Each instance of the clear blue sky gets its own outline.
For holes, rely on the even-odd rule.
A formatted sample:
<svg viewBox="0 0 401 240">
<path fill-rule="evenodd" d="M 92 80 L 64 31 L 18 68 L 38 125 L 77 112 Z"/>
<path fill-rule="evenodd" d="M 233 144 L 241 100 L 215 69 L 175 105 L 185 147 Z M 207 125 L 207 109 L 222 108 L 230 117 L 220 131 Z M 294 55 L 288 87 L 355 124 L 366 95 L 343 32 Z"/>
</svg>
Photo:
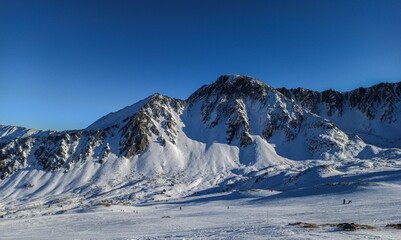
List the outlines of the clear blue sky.
<svg viewBox="0 0 401 240">
<path fill-rule="evenodd" d="M 86 1 L 82 0 L 26 0 L 0 0 L 0 124 L 17 125 L 40 129 L 69 129 L 84 128 L 101 116 L 126 106 L 157 92 L 173 97 L 184 99 L 204 84 L 211 83 L 221 74 L 244 74 L 253 76 L 274 87 L 303 87 L 316 90 L 333 89 L 343 91 L 384 81 L 390 82 L 401 81 L 401 0 L 379 0 L 375 1 L 365 0 L 270 1 L 266 0 L 255 1 L 181 0 Z"/>
</svg>

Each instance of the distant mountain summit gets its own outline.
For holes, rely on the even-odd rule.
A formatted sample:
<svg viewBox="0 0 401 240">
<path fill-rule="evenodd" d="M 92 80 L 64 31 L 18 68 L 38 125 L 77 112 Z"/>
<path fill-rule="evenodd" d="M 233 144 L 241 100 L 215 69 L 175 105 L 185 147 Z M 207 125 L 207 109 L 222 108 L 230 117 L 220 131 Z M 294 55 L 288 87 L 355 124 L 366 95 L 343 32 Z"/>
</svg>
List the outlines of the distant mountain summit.
<svg viewBox="0 0 401 240">
<path fill-rule="evenodd" d="M 252 77 L 240 75 L 222 75 L 212 84 L 202 86 L 186 100 L 175 99 L 157 93 L 132 105 L 102 117 L 85 129 L 66 131 L 41 131 L 9 126 L 0 126 L 0 190 L 6 186 L 10 194 L 56 194 L 74 191 L 87 194 L 97 191 L 101 192 L 129 182 L 139 181 L 145 177 L 158 176 L 166 181 L 175 175 L 185 186 L 178 192 L 187 192 L 206 186 L 212 186 L 238 171 L 245 173 L 272 167 L 283 168 L 296 165 L 305 160 L 317 159 L 341 162 L 361 159 L 388 158 L 401 158 L 401 83 L 383 83 L 367 88 L 361 88 L 347 92 L 328 91 L 319 92 L 301 88 L 291 89 L 282 88 L 276 89 Z M 36 186 L 22 191 L 17 184 L 30 184 Z M 179 183 L 169 182 L 174 186 Z"/>
</svg>

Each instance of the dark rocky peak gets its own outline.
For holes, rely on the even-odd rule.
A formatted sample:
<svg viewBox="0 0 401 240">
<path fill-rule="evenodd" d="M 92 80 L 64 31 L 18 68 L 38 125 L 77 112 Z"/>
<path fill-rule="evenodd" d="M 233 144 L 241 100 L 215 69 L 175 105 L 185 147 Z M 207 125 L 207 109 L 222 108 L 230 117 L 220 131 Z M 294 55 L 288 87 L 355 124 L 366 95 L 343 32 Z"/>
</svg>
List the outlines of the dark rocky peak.
<svg viewBox="0 0 401 240">
<path fill-rule="evenodd" d="M 177 130 L 176 128 L 178 119 L 176 119 L 175 114 L 180 114 L 184 108 L 184 101 L 172 98 L 157 93 L 148 98 L 148 101 L 133 115 L 128 117 L 123 120 L 124 123 L 120 131 L 122 138 L 120 142 L 120 154 L 121 154 L 128 158 L 136 154 L 139 154 L 145 151 L 149 146 L 151 137 L 156 136 L 161 145 L 165 145 L 167 140 L 173 144 L 176 143 Z"/>
<path fill-rule="evenodd" d="M 380 103 L 382 102 L 387 103 L 401 100 L 401 82 L 396 83 L 381 83 L 368 88 L 359 88 L 352 91 L 346 93 L 352 105 L 356 106 L 357 102 L 364 101 L 369 101 L 369 103 Z"/>
<path fill-rule="evenodd" d="M 370 120 L 377 118 L 381 121 L 390 123 L 395 121 L 395 104 L 401 102 L 401 82 L 396 83 L 382 83 L 366 88 L 360 88 L 347 92 L 342 92 L 331 90 L 331 89 L 321 92 L 300 88 L 290 89 L 282 88 L 276 89 L 287 97 L 292 99 L 306 109 L 316 114 L 320 115 L 322 114 L 330 117 L 334 115 L 342 116 L 344 109 L 348 104 L 351 108 L 356 109 L 363 113 Z"/>
<path fill-rule="evenodd" d="M 156 117 L 159 117 L 160 112 L 162 109 L 171 108 L 175 111 L 179 112 L 183 109 L 185 101 L 179 99 L 173 98 L 163 95 L 159 93 L 155 93 L 149 97 L 147 102 L 146 103 L 142 108 L 143 109 L 155 110 Z"/>
<path fill-rule="evenodd" d="M 205 85 L 199 89 L 188 98 L 188 101 L 190 104 L 198 100 L 211 97 L 212 96 L 225 96 L 228 98 L 234 97 L 235 98 L 243 98 L 245 97 L 261 99 L 264 98 L 269 90 L 273 90 L 273 88 L 258 80 L 254 78 L 248 76 L 242 75 L 222 75 L 213 83 L 209 85 Z"/>
<path fill-rule="evenodd" d="M 370 119 L 380 118 L 380 121 L 390 123 L 396 121 L 395 112 L 393 112 L 397 109 L 393 106 L 401 101 L 401 82 L 396 83 L 381 83 L 368 88 L 359 88 L 349 92 L 345 93 L 347 99 L 349 100 L 350 106 L 359 110 L 363 113 Z"/>
<path fill-rule="evenodd" d="M 226 139 L 228 144 L 237 144 L 243 148 L 253 142 L 251 135 L 260 135 L 267 139 L 271 138 L 275 131 L 283 133 L 288 141 L 293 140 L 296 135 L 300 130 L 303 119 L 303 112 L 301 107 L 294 103 L 291 99 L 277 90 L 253 78 L 240 75 L 223 75 L 214 83 L 203 87 L 196 92 L 188 99 L 189 109 L 189 113 L 199 111 L 201 114 L 202 121 L 208 129 L 212 129 L 219 125 L 216 129 L 221 129 L 222 126 L 227 126 Z"/>
</svg>

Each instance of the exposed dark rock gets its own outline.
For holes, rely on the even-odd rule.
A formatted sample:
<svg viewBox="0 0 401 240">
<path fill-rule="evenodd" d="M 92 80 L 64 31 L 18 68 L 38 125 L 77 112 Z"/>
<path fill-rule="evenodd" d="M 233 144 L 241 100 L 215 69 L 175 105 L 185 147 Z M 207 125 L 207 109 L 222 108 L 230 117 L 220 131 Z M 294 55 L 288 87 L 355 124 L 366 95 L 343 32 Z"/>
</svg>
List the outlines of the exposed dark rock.
<svg viewBox="0 0 401 240">
<path fill-rule="evenodd" d="M 34 143 L 36 139 L 30 138 L 18 138 L 11 141 L 0 143 L 0 179 L 4 179 L 18 170 L 21 166 L 25 166 L 27 163 L 27 158 Z"/>
<path fill-rule="evenodd" d="M 368 88 L 360 88 L 347 92 L 340 92 L 332 90 L 328 90 L 320 92 L 300 88 L 292 89 L 281 88 L 276 89 L 288 98 L 292 99 L 306 109 L 318 115 L 325 114 L 328 116 L 342 115 L 345 107 L 349 106 L 363 113 L 367 118 L 371 120 L 376 118 L 383 122 L 391 123 L 397 120 L 395 117 L 395 104 L 401 100 L 401 82 L 397 83 L 381 83 Z M 319 108 L 319 104 L 324 105 L 325 112 L 321 112 Z M 385 111 L 378 111 L 378 109 L 383 109 Z"/>
<path fill-rule="evenodd" d="M 340 231 L 355 231 L 357 230 L 357 226 L 353 223 L 341 223 L 337 225 L 338 227 L 336 228 Z"/>
<path fill-rule="evenodd" d="M 339 224 L 333 223 L 325 223 L 321 224 L 302 222 L 296 222 L 294 223 L 290 223 L 287 225 L 292 226 L 299 226 L 305 228 L 318 228 L 331 227 L 335 227 L 340 231 L 355 231 L 361 229 L 373 230 L 377 228 L 375 226 L 367 225 L 363 225 L 352 223 L 337 223 Z"/>
<path fill-rule="evenodd" d="M 397 223 L 399 224 L 387 224 L 386 227 L 388 228 L 401 229 L 401 223 Z"/>
<path fill-rule="evenodd" d="M 292 99 L 301 106 L 306 109 L 316 114 L 319 114 L 318 104 L 321 102 L 321 95 L 319 92 L 306 89 L 302 88 L 289 89 L 283 88 L 276 89 L 280 92 L 285 96 L 290 99 Z"/>
<path fill-rule="evenodd" d="M 120 153 L 129 158 L 134 155 L 144 152 L 149 147 L 149 138 L 153 135 L 161 137 L 162 133 L 158 129 L 155 122 L 159 122 L 162 126 L 162 128 L 169 139 L 171 143 L 175 144 L 175 140 L 177 133 L 176 127 L 177 123 L 172 114 L 172 111 L 179 113 L 185 105 L 183 101 L 155 94 L 150 101 L 143 106 L 140 111 L 127 120 L 125 125 L 121 128 L 120 132 L 122 133 L 122 140 L 120 143 Z"/>
<path fill-rule="evenodd" d="M 235 98 L 235 99 L 248 97 L 250 98 L 262 100 L 266 97 L 266 92 L 274 90 L 271 87 L 253 78 L 247 76 L 239 75 L 221 75 L 217 81 L 209 85 L 205 85 L 191 95 L 188 99 L 189 104 L 191 104 L 198 100 L 202 99 L 206 99 L 214 95 L 223 95 L 229 98 Z"/>
</svg>

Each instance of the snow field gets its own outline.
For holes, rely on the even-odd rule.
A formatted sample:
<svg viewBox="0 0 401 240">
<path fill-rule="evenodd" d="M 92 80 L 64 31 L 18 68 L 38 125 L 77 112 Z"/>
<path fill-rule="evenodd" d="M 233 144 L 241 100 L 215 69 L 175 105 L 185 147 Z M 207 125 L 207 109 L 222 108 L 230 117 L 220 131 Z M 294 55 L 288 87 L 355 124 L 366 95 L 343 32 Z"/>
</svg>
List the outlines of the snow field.
<svg viewBox="0 0 401 240">
<path fill-rule="evenodd" d="M 0 219 L 0 239 L 7 239 L 325 239 L 398 239 L 400 235 L 400 230 L 385 228 L 387 223 L 399 223 L 401 204 L 399 200 L 399 192 L 401 188 L 398 183 L 379 183 L 348 192 L 312 195 L 287 197 L 280 197 L 279 193 L 266 190 L 259 190 L 206 195 L 169 202 L 161 203 L 152 203 L 135 206 L 114 205 L 72 209 L 62 214 L 36 217 Z M 288 223 L 304 222 L 317 224 L 351 222 L 376 226 L 375 230 L 360 230 L 353 232 L 347 232 L 339 231 L 332 227 L 325 227 L 314 229 L 308 229 L 297 226 L 288 226 Z M 343 199 L 352 200 L 351 204 L 342 204 Z"/>
</svg>

